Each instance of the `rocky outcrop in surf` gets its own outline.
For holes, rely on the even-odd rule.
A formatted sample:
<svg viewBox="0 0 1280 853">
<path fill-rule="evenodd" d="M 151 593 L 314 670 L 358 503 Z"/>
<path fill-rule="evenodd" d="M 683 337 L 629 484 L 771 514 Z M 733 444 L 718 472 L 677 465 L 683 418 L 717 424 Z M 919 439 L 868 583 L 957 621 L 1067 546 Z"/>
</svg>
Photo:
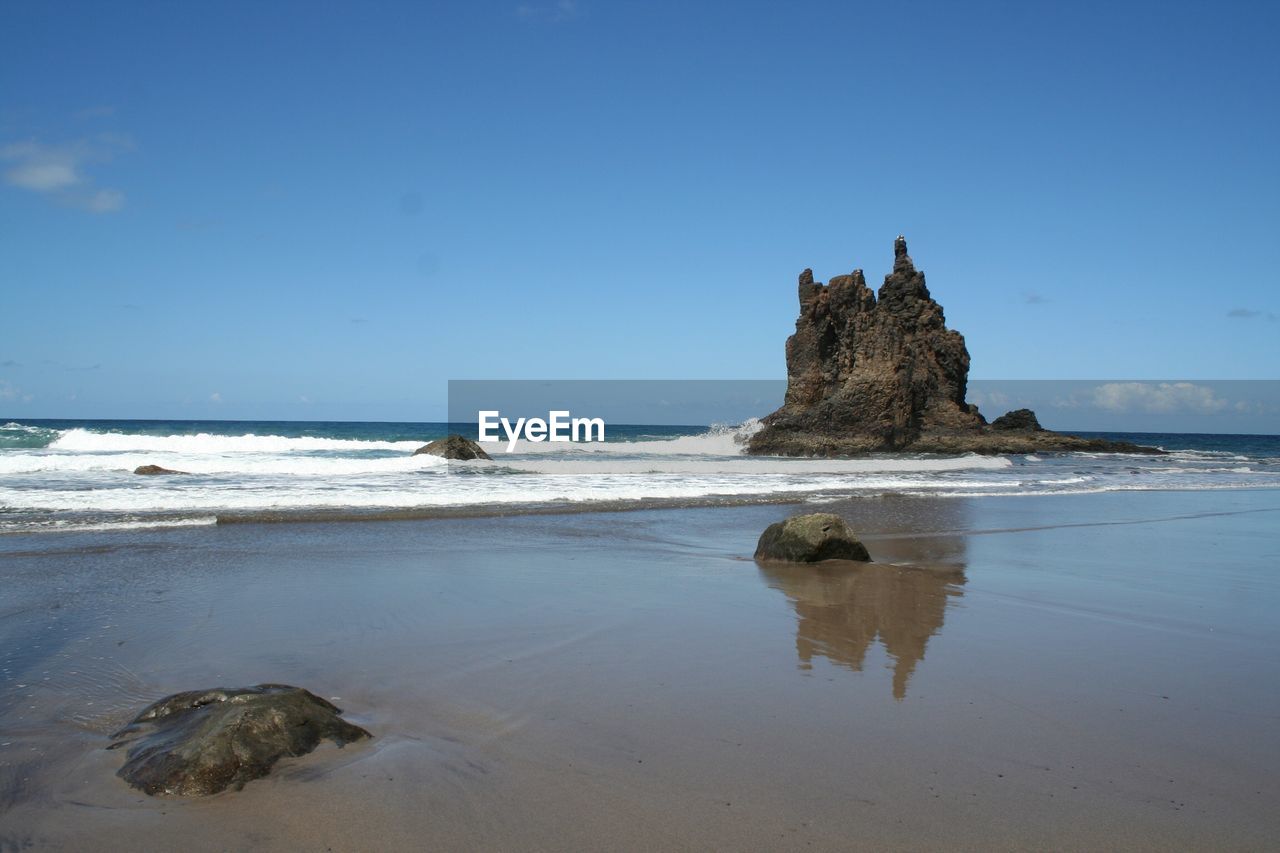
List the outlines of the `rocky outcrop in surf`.
<svg viewBox="0 0 1280 853">
<path fill-rule="evenodd" d="M 444 438 L 435 440 L 417 449 L 413 455 L 433 455 L 453 460 L 472 460 L 476 459 L 491 460 L 490 456 L 481 448 L 479 444 L 459 434 L 452 434 Z"/>
<path fill-rule="evenodd" d="M 1001 430 L 1044 431 L 1033 411 L 1026 408 L 1011 411 L 995 419 L 990 425 L 993 430 Z"/>
<path fill-rule="evenodd" d="M 894 266 L 877 293 L 869 287 L 860 269 L 821 284 L 807 268 L 800 276 L 798 290 L 800 312 L 795 332 L 786 342 L 788 386 L 783 406 L 763 420 L 764 427 L 751 438 L 748 449 L 753 454 L 800 456 L 838 456 L 880 451 L 1012 453 L 1060 450 L 1160 452 L 1130 444 L 1023 428 L 993 430 L 966 397 L 970 357 L 962 334 L 946 327 L 943 309 L 930 295 L 923 272 L 916 269 L 901 235 L 894 243 Z"/>
<path fill-rule="evenodd" d="M 152 464 L 139 466 L 132 471 L 136 475 L 150 476 L 163 475 L 181 475 L 189 472 L 180 471 L 166 468 L 161 466 Z"/>
</svg>

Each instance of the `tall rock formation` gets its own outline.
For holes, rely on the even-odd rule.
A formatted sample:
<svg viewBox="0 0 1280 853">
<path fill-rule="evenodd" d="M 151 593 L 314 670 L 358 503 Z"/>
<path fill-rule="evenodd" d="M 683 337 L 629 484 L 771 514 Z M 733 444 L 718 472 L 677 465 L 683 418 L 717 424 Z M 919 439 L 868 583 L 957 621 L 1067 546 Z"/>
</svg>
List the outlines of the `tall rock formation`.
<svg viewBox="0 0 1280 853">
<path fill-rule="evenodd" d="M 867 285 L 861 270 L 831 279 L 827 285 L 815 282 L 808 268 L 799 277 L 800 314 L 794 334 L 786 341 L 788 387 L 783 406 L 763 420 L 765 426 L 750 439 L 749 452 L 757 454 L 815 456 L 846 455 L 879 451 L 1015 453 L 1057 449 L 1144 450 L 1133 445 L 1067 436 L 1047 431 L 991 431 L 975 406 L 965 403 L 969 357 L 962 334 L 946 327 L 943 309 L 930 295 L 923 273 L 915 268 L 902 235 L 894 241 L 895 265 L 876 294 Z"/>
</svg>

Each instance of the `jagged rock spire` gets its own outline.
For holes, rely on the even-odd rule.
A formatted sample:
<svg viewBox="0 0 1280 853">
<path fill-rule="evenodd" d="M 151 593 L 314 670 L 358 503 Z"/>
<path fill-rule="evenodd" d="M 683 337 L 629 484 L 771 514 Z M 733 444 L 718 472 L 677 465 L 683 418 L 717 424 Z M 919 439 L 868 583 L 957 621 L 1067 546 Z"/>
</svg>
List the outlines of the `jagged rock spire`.
<svg viewBox="0 0 1280 853">
<path fill-rule="evenodd" d="M 914 265 L 908 253 L 906 241 L 904 235 L 900 235 L 895 239 L 894 246 L 894 251 L 895 255 L 894 268 L 894 272 L 907 271 L 914 271 Z"/>
<path fill-rule="evenodd" d="M 1016 429 L 990 429 L 975 407 L 966 403 L 969 356 L 963 336 L 947 328 L 942 308 L 930 295 L 923 272 L 915 268 L 902 235 L 894 241 L 894 267 L 877 294 L 867 287 L 861 270 L 832 277 L 826 285 L 816 282 L 810 269 L 798 278 L 800 309 L 795 332 L 786 342 L 788 384 L 783 406 L 763 420 L 764 427 L 751 437 L 747 451 L 757 454 L 802 455 L 841 455 L 881 451 L 1022 453 L 1043 450 L 1082 450 L 1112 452 L 1164 452 L 1122 442 L 1081 438 L 1033 428 L 1034 418 L 1015 413 Z"/>
<path fill-rule="evenodd" d="M 962 336 L 946 328 L 941 309 L 930 297 L 922 273 L 915 269 L 902 236 L 894 241 L 894 267 L 877 297 L 866 285 L 862 270 L 831 278 L 826 286 L 815 282 L 811 269 L 803 271 L 799 280 L 800 315 L 794 335 L 787 341 L 788 389 L 783 408 L 766 419 L 766 428 L 752 440 L 757 452 L 772 452 L 798 433 L 849 438 L 866 450 L 897 449 L 907 446 L 926 430 L 938 427 L 977 428 L 981 423 L 964 404 L 969 357 Z"/>
<path fill-rule="evenodd" d="M 813 301 L 822 289 L 822 284 L 815 284 L 813 274 L 811 269 L 806 269 L 799 275 L 798 288 L 799 301 L 802 309 Z"/>
</svg>

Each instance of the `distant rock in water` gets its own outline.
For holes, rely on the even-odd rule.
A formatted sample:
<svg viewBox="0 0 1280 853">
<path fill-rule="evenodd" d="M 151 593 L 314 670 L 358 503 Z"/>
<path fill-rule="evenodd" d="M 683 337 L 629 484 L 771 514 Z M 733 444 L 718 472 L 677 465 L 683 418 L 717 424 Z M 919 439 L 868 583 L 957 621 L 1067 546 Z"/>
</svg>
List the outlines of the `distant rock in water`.
<svg viewBox="0 0 1280 853">
<path fill-rule="evenodd" d="M 444 438 L 435 440 L 416 450 L 413 455 L 425 454 L 439 456 L 447 459 L 466 460 L 481 459 L 488 460 L 492 459 L 477 443 L 458 434 L 452 434 Z"/>
<path fill-rule="evenodd" d="M 995 419 L 989 426 L 994 430 L 1009 430 L 1044 431 L 1033 411 L 1029 409 L 1025 408 L 1011 411 Z"/>
<path fill-rule="evenodd" d="M 150 464 L 137 467 L 133 473 L 136 475 L 178 475 L 187 474 L 188 472 L 174 470 L 165 468 L 157 465 Z"/>
<path fill-rule="evenodd" d="M 238 790 L 248 781 L 267 775 L 281 757 L 307 755 L 325 738 L 342 745 L 370 736 L 367 731 L 340 718 L 339 708 L 303 689 L 284 685 L 262 684 L 255 687 L 184 692 L 165 698 L 143 710 L 127 727 L 113 735 L 109 749 L 128 747 L 127 760 L 117 775 L 149 795 L 205 796 L 233 787 Z"/>
<path fill-rule="evenodd" d="M 868 562 L 871 558 L 865 547 L 840 516 L 827 513 L 815 513 L 792 517 L 769 526 L 760 537 L 754 557 L 761 560 L 774 560 L 790 562 L 815 562 L 838 559 Z"/>
<path fill-rule="evenodd" d="M 811 269 L 800 274 L 798 289 L 800 312 L 795 332 L 786 342 L 788 385 L 783 406 L 763 420 L 763 427 L 751 437 L 747 450 L 755 455 L 837 456 L 882 451 L 957 453 L 1028 453 L 1037 451 L 1078 450 L 1161 453 L 1155 449 L 1100 439 L 1087 439 L 1025 427 L 993 429 L 966 397 L 970 359 L 963 335 L 946 327 L 943 309 L 930 295 L 923 273 L 916 269 L 901 235 L 894 244 L 894 266 L 877 293 L 869 289 L 861 270 L 831 279 L 828 284 L 815 283 Z"/>
</svg>

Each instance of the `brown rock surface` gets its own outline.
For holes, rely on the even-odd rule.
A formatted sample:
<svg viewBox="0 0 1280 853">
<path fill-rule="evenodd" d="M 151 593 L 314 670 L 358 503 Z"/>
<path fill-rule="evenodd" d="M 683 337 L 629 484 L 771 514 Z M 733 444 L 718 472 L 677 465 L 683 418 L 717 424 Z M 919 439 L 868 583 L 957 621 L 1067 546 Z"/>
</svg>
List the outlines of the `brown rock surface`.
<svg viewBox="0 0 1280 853">
<path fill-rule="evenodd" d="M 755 559 L 808 563 L 830 560 L 850 560 L 867 562 L 871 559 L 865 547 L 840 516 L 828 513 L 813 513 L 792 517 L 769 526 L 761 535 L 754 555 Z"/>
<path fill-rule="evenodd" d="M 425 454 L 439 456 L 447 459 L 466 460 L 482 459 L 487 460 L 492 459 L 477 443 L 457 434 L 452 434 L 444 438 L 435 440 L 416 450 L 413 455 Z"/>
<path fill-rule="evenodd" d="M 286 685 L 265 684 L 244 688 L 218 688 L 174 694 L 147 707 L 114 737 L 109 749 L 127 748 L 127 760 L 117 774 L 134 787 L 150 795 L 206 796 L 229 788 L 240 789 L 249 781 L 267 775 L 281 758 L 309 754 L 324 739 L 342 745 L 371 736 L 367 731 L 340 718 L 339 708 L 303 689 Z"/>
<path fill-rule="evenodd" d="M 931 296 L 923 273 L 915 268 L 902 235 L 896 239 L 894 268 L 876 294 L 867 285 L 861 270 L 831 279 L 828 284 L 815 283 L 811 269 L 803 271 L 799 280 L 800 313 L 794 334 L 786 341 L 788 386 L 783 406 L 764 419 L 764 427 L 751 438 L 748 450 L 754 454 L 801 456 L 838 456 L 880 451 L 1012 453 L 1058 450 L 1113 450 L 1119 452 L 1160 452 L 1126 443 L 1077 438 L 1048 431 L 992 431 L 976 408 L 965 401 L 970 358 L 962 334 L 946 327 L 943 309 Z"/>
<path fill-rule="evenodd" d="M 1042 431 L 1043 429 L 1033 411 L 1029 409 L 1024 408 L 1011 411 L 995 419 L 990 425 L 993 430 L 1019 430 Z"/>
</svg>

